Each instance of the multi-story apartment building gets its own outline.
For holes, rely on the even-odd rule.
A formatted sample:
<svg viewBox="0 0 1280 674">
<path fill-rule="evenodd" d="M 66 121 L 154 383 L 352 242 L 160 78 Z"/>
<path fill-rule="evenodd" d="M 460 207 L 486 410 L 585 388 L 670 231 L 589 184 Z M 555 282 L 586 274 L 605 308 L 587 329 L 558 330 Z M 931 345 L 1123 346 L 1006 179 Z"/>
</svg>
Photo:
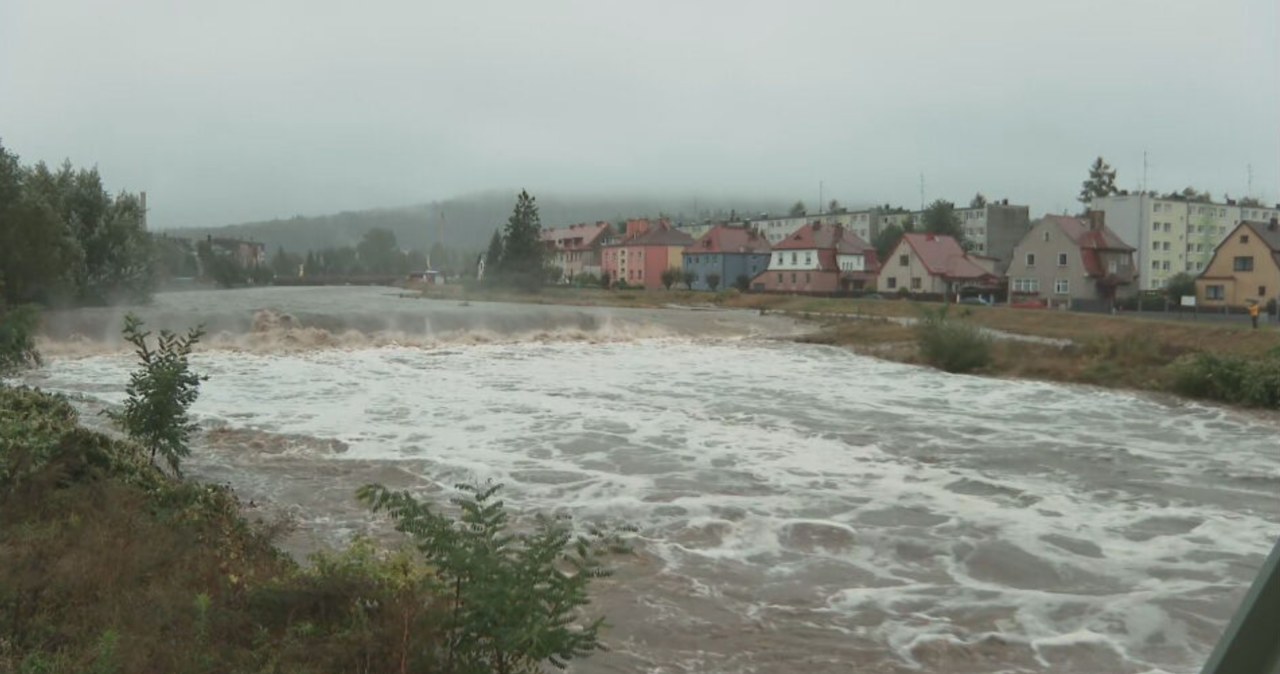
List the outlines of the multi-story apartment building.
<svg viewBox="0 0 1280 674">
<path fill-rule="evenodd" d="M 826 225 L 837 225 L 854 233 L 865 241 L 871 241 L 881 230 L 890 225 L 895 224 L 902 226 L 913 218 L 913 214 L 902 208 L 873 208 L 854 211 L 835 212 L 801 216 L 769 217 L 738 222 L 729 224 L 740 227 L 747 226 L 755 228 L 763 233 L 772 245 L 779 243 L 804 226 L 815 223 Z"/>
<path fill-rule="evenodd" d="M 1170 278 L 1179 273 L 1200 274 L 1211 259 L 1215 248 L 1240 221 L 1245 220 L 1265 222 L 1280 215 L 1280 207 L 1242 206 L 1230 201 L 1226 203 L 1192 200 L 1179 197 L 1163 197 L 1141 194 L 1118 194 L 1094 199 L 1089 208 L 1106 212 L 1105 222 L 1120 238 L 1134 246 L 1140 290 L 1161 290 Z"/>
<path fill-rule="evenodd" d="M 972 252 L 996 259 L 996 271 L 1001 274 L 1008 268 L 1014 249 L 1030 229 L 1029 206 L 1021 205 L 1010 205 L 1006 199 L 976 207 L 958 207 L 955 211 L 967 240 L 973 244 Z M 923 215 L 923 211 L 915 214 L 918 222 Z"/>
</svg>

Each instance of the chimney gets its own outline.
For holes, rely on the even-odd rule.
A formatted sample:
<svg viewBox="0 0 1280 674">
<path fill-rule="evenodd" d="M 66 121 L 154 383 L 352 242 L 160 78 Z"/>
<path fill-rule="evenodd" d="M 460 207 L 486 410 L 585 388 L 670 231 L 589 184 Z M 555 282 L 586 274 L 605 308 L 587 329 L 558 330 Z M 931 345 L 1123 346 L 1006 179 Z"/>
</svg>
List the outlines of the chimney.
<svg viewBox="0 0 1280 674">
<path fill-rule="evenodd" d="M 1090 230 L 1094 231 L 1098 231 L 1102 230 L 1105 224 L 1105 211 L 1099 210 L 1088 210 L 1087 215 Z"/>
</svg>

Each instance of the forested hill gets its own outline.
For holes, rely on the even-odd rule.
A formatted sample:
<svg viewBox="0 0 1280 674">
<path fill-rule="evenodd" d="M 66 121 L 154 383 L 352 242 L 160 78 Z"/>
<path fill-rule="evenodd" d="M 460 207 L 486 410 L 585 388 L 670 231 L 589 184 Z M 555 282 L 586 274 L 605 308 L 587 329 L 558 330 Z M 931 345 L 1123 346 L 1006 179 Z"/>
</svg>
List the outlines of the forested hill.
<svg viewBox="0 0 1280 674">
<path fill-rule="evenodd" d="M 495 191 L 412 206 L 366 210 L 238 224 L 215 228 L 168 229 L 173 236 L 203 237 L 207 234 L 255 240 L 267 244 L 269 252 L 279 245 L 292 252 L 353 245 L 372 227 L 392 230 L 401 248 L 426 250 L 440 239 L 441 221 L 443 215 L 443 246 L 458 250 L 484 250 L 494 230 L 504 224 L 512 211 L 518 189 L 508 193 Z M 697 200 L 690 198 L 626 197 L 579 197 L 536 194 L 543 227 L 550 227 L 602 220 L 613 222 L 626 218 L 668 216 L 676 221 L 727 217 L 734 208 L 738 213 L 785 212 L 791 202 L 758 199 L 737 199 Z"/>
</svg>

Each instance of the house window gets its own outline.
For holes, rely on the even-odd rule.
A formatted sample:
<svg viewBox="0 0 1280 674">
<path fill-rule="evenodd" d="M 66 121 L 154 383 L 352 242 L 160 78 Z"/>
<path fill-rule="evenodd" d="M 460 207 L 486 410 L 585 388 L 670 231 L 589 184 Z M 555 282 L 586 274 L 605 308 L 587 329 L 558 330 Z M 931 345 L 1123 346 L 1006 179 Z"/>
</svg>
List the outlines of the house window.
<svg viewBox="0 0 1280 674">
<path fill-rule="evenodd" d="M 1160 249 L 1160 242 L 1154 242 L 1153 241 L 1152 246 L 1153 251 L 1159 251 Z"/>
<path fill-rule="evenodd" d="M 784 282 L 784 278 L 782 273 L 778 273 L 777 276 L 777 281 L 780 285 Z"/>
<path fill-rule="evenodd" d="M 1254 260 L 1252 256 L 1239 256 L 1234 258 L 1233 265 L 1233 270 L 1239 272 L 1245 271 L 1245 272 L 1254 270 Z"/>
<path fill-rule="evenodd" d="M 1171 232 L 1171 223 L 1167 222 L 1163 223 L 1163 231 L 1167 233 L 1167 232 Z"/>
<path fill-rule="evenodd" d="M 1244 244 L 1248 244 L 1249 242 L 1249 236 L 1247 235 L 1241 235 L 1239 238 L 1239 243 Z"/>
<path fill-rule="evenodd" d="M 909 255 L 899 255 L 899 266 L 909 266 Z"/>
<path fill-rule="evenodd" d="M 1068 253 L 1058 253 L 1058 266 L 1063 267 L 1067 266 L 1068 260 Z"/>
<path fill-rule="evenodd" d="M 1035 267 L 1035 253 L 1026 253 L 1026 267 Z"/>
<path fill-rule="evenodd" d="M 1265 297 L 1266 295 L 1266 287 L 1264 286 L 1258 286 L 1258 293 L 1257 293 L 1259 297 Z"/>
<path fill-rule="evenodd" d="M 887 288 L 891 289 L 895 289 L 897 286 L 897 278 L 891 276 L 887 278 Z"/>
<path fill-rule="evenodd" d="M 911 277 L 911 288 L 916 291 L 922 287 L 922 279 L 919 277 Z"/>
<path fill-rule="evenodd" d="M 1171 263 L 1168 261 L 1163 261 L 1161 267 L 1162 270 L 1167 271 L 1171 269 Z"/>
<path fill-rule="evenodd" d="M 1034 278 L 1017 278 L 1013 280 L 1013 292 L 1030 293 L 1037 293 L 1039 289 L 1038 279 Z"/>
<path fill-rule="evenodd" d="M 1061 295 L 1069 294 L 1069 279 L 1056 279 L 1055 281 L 1054 292 Z"/>
<path fill-rule="evenodd" d="M 794 251 L 791 254 L 791 263 L 796 265 L 797 261 L 797 255 Z"/>
<path fill-rule="evenodd" d="M 1207 285 L 1205 288 L 1205 296 L 1207 300 L 1223 300 L 1225 295 L 1223 285 Z"/>
<path fill-rule="evenodd" d="M 1152 264 L 1152 270 L 1159 270 L 1160 266 L 1159 267 L 1160 263 L 1157 261 L 1153 261 Z"/>
<path fill-rule="evenodd" d="M 1048 230 L 1047 229 L 1042 233 L 1042 238 L 1044 242 L 1048 242 L 1049 240 L 1050 234 Z"/>
<path fill-rule="evenodd" d="M 1117 261 L 1113 259 L 1108 262 L 1108 273 L 1113 274 L 1117 273 L 1117 267 L 1118 269 Z"/>
<path fill-rule="evenodd" d="M 1165 243 L 1164 241 L 1162 247 L 1164 251 L 1168 251 L 1172 248 L 1170 242 L 1166 241 Z"/>
<path fill-rule="evenodd" d="M 805 265 L 807 266 L 811 265 L 811 257 L 810 253 L 806 252 L 805 259 Z"/>
<path fill-rule="evenodd" d="M 1160 228 L 1160 223 L 1158 222 L 1153 222 L 1153 231 L 1159 232 Z"/>
<path fill-rule="evenodd" d="M 794 284 L 797 282 L 797 276 L 795 272 L 791 272 L 791 283 Z"/>
</svg>

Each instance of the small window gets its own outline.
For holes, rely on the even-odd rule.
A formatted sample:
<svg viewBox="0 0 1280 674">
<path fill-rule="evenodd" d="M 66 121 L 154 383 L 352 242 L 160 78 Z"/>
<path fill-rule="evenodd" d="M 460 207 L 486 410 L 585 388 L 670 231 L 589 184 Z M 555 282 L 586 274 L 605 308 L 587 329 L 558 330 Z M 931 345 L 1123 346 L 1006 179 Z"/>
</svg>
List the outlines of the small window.
<svg viewBox="0 0 1280 674">
<path fill-rule="evenodd" d="M 1233 270 L 1239 272 L 1248 272 L 1254 270 L 1254 260 L 1252 256 L 1240 256 L 1234 258 L 1233 265 Z"/>
<path fill-rule="evenodd" d="M 1050 233 L 1047 229 L 1042 233 L 1042 238 L 1044 242 L 1048 242 L 1050 237 Z"/>
<path fill-rule="evenodd" d="M 811 265 L 812 262 L 810 253 L 806 252 L 805 259 L 805 265 L 807 266 Z"/>
<path fill-rule="evenodd" d="M 1152 245 L 1152 250 L 1155 251 L 1159 251 L 1160 249 L 1160 242 L 1153 242 Z"/>
<path fill-rule="evenodd" d="M 1031 267 L 1035 266 L 1035 253 L 1026 253 L 1026 266 Z"/>
<path fill-rule="evenodd" d="M 797 275 L 794 271 L 791 274 L 791 283 L 794 284 L 797 282 Z"/>
<path fill-rule="evenodd" d="M 919 277 L 911 277 L 911 288 L 916 291 L 922 287 L 922 279 Z"/>
<path fill-rule="evenodd" d="M 1063 267 L 1067 266 L 1068 262 L 1068 253 L 1058 253 L 1058 266 Z"/>
<path fill-rule="evenodd" d="M 909 266 L 909 255 L 899 255 L 899 266 Z"/>
<path fill-rule="evenodd" d="M 805 280 L 806 284 L 810 283 L 810 273 L 806 272 L 805 276 Z"/>
<path fill-rule="evenodd" d="M 1153 222 L 1153 231 L 1157 231 L 1157 233 L 1160 229 L 1160 223 L 1158 222 Z"/>
<path fill-rule="evenodd" d="M 1163 261 L 1162 264 L 1161 269 L 1165 271 L 1169 271 L 1171 269 L 1171 265 L 1170 261 Z"/>
<path fill-rule="evenodd" d="M 897 286 L 897 278 L 891 276 L 887 278 L 887 287 L 890 289 L 895 289 Z"/>
<path fill-rule="evenodd" d="M 1054 293 L 1062 295 L 1069 294 L 1069 279 L 1057 279 L 1055 280 Z"/>
<path fill-rule="evenodd" d="M 1171 223 L 1167 222 L 1166 222 L 1164 223 L 1163 224 L 1163 231 L 1166 232 L 1171 232 Z"/>
<path fill-rule="evenodd" d="M 1249 236 L 1247 235 L 1241 235 L 1239 238 L 1239 243 L 1244 244 L 1248 244 L 1249 242 Z"/>
<path fill-rule="evenodd" d="M 791 263 L 796 265 L 797 261 L 797 253 L 793 252 L 791 254 Z"/>
<path fill-rule="evenodd" d="M 1159 270 L 1161 264 L 1157 261 L 1153 261 L 1151 267 L 1152 265 L 1152 270 Z"/>
<path fill-rule="evenodd" d="M 1171 243 L 1167 241 L 1162 243 L 1162 249 L 1165 251 L 1169 251 L 1171 248 Z"/>
<path fill-rule="evenodd" d="M 1207 300 L 1220 300 L 1224 299 L 1224 285 L 1207 285 L 1205 288 L 1205 296 Z"/>
<path fill-rule="evenodd" d="M 1257 293 L 1259 297 L 1265 297 L 1266 295 L 1266 286 L 1258 286 L 1258 293 Z"/>
<path fill-rule="evenodd" d="M 778 273 L 777 276 L 777 282 L 781 285 L 784 281 L 784 277 L 782 273 Z"/>
</svg>

